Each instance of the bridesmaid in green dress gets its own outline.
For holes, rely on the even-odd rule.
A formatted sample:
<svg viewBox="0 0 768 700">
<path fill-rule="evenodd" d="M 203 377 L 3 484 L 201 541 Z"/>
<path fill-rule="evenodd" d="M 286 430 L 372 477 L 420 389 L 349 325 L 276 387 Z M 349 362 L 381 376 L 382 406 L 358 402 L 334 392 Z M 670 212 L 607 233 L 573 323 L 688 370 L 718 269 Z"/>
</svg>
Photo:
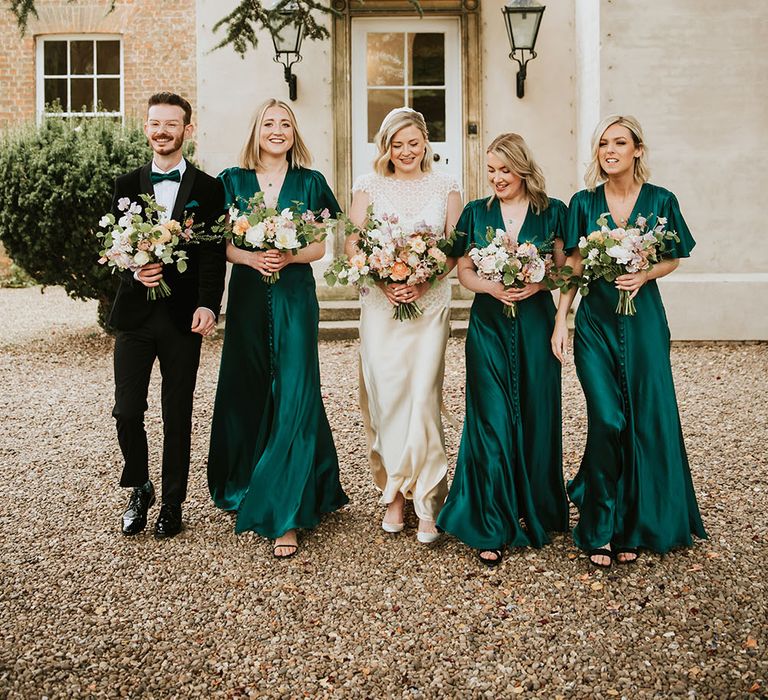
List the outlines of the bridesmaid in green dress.
<svg viewBox="0 0 768 700">
<path fill-rule="evenodd" d="M 280 559 L 294 555 L 298 548 L 296 529 L 316 527 L 323 513 L 335 511 L 349 501 L 340 485 L 337 455 L 321 396 L 317 345 L 319 313 L 313 274 L 309 263 L 324 256 L 324 243 L 313 243 L 295 254 L 281 252 L 244 250 L 227 243 L 227 258 L 233 265 L 228 294 L 226 329 L 213 417 L 208 462 L 208 486 L 217 507 L 237 513 L 236 533 L 251 530 L 275 540 L 274 555 Z M 221 172 L 228 207 L 233 204 L 242 210 L 253 193 L 264 191 L 266 205 L 283 208 L 300 201 L 302 209 L 320 210 L 327 208 L 334 216 L 340 208 L 321 173 L 307 168 L 312 159 L 298 131 L 295 118 L 288 104 L 271 98 L 258 111 L 238 166 Z M 279 281 L 267 285 L 261 277 L 280 270 Z"/>
<path fill-rule="evenodd" d="M 502 283 L 479 278 L 473 261 L 466 254 L 457 265 L 461 284 L 475 293 L 466 342 L 466 415 L 453 485 L 436 524 L 478 551 L 481 561 L 490 567 L 501 563 L 504 546 L 540 546 L 549 541 L 547 532 L 568 530 L 568 507 L 562 473 L 561 386 L 560 366 L 548 349 L 554 325 L 555 305 L 543 282 L 507 290 Z M 487 172 L 493 195 L 467 204 L 457 225 L 469 246 L 486 247 L 486 228 L 504 229 L 520 241 L 529 241 L 540 247 L 553 247 L 556 263 L 563 264 L 562 241 L 567 207 L 560 201 L 546 196 L 543 176 L 524 140 L 516 134 L 501 134 L 487 149 Z M 503 312 L 504 305 L 517 304 L 516 317 L 508 318 Z"/>
<path fill-rule="evenodd" d="M 673 193 L 650 183 L 641 126 L 633 117 L 612 115 L 599 124 L 592 138 L 593 160 L 585 177 L 587 188 L 575 194 L 570 203 L 564 243 L 569 263 L 579 275 L 583 267 L 578 248 L 579 238 L 598 228 L 596 220 L 608 211 L 612 227 L 633 224 L 639 214 L 647 218 L 650 230 L 659 216 L 667 219 L 666 229 L 678 233 L 681 242 L 668 245 L 661 262 L 646 271 L 619 276 L 613 285 L 601 279 L 591 283 L 589 295 L 582 298 L 575 318 L 574 357 L 577 373 L 586 398 L 588 417 L 587 444 L 579 471 L 568 485 L 569 496 L 579 509 L 580 519 L 573 533 L 576 546 L 588 552 L 592 565 L 609 568 L 614 557 L 620 564 L 636 561 L 639 547 L 663 554 L 675 547 L 692 545 L 692 534 L 706 538 L 694 492 L 682 434 L 669 356 L 670 333 L 656 280 L 676 270 L 680 258 L 688 257 L 695 244 Z M 561 362 L 567 350 L 566 316 L 576 294 L 574 289 L 560 298 L 551 349 Z M 636 316 L 625 316 L 615 313 L 619 290 L 630 291 L 635 300 Z"/>
</svg>

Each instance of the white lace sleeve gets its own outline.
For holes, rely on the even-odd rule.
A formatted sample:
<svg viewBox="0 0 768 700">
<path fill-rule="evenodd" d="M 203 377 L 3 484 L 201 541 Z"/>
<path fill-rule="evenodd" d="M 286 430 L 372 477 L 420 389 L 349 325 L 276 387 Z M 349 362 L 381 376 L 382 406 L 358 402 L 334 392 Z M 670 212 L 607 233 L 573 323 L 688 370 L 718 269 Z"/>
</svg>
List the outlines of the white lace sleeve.
<svg viewBox="0 0 768 700">
<path fill-rule="evenodd" d="M 447 195 L 453 192 L 457 192 L 461 195 L 463 194 L 461 185 L 458 179 L 453 175 L 449 174 L 445 174 L 444 176 L 446 191 Z"/>
<path fill-rule="evenodd" d="M 359 176 L 354 182 L 352 188 L 352 193 L 360 191 L 367 193 L 371 199 L 373 195 L 372 188 L 374 173 L 369 173 Z"/>
</svg>

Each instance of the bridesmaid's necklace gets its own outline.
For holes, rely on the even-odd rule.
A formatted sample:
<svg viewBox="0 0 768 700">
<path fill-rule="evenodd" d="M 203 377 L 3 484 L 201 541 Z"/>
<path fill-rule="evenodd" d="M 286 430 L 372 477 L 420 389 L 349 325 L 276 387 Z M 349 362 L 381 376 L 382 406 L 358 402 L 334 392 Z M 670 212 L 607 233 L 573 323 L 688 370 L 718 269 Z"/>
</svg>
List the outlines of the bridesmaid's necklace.
<svg viewBox="0 0 768 700">
<path fill-rule="evenodd" d="M 640 188 L 627 194 L 624 198 L 616 194 L 611 193 L 605 188 L 606 203 L 608 204 L 609 212 L 616 225 L 624 227 L 628 225 L 630 217 L 639 197 Z M 609 193 L 611 200 L 609 202 Z"/>
<path fill-rule="evenodd" d="M 263 188 L 273 188 L 277 182 L 281 182 L 284 178 L 288 168 L 288 164 L 286 160 L 285 166 L 281 166 L 279 170 L 272 173 L 264 172 L 259 175 L 259 182 Z"/>
</svg>

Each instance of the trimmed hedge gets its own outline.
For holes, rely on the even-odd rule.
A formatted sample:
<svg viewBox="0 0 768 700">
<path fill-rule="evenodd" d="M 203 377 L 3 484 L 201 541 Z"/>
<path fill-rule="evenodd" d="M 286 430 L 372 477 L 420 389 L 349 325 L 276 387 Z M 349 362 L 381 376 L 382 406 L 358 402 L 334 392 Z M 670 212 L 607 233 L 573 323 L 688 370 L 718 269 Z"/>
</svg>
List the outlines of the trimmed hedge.
<svg viewBox="0 0 768 700">
<path fill-rule="evenodd" d="M 115 176 L 131 170 L 150 160 L 152 152 L 139 125 L 124 126 L 118 122 L 101 118 L 79 119 L 47 118 L 40 127 L 28 126 L 11 131 L 0 138 L 0 237 L 10 257 L 43 286 L 61 285 L 71 297 L 77 299 L 97 299 L 99 303 L 99 323 L 103 328 L 117 288 L 117 279 L 107 267 L 98 264 L 99 241 L 95 235 L 98 220 L 110 208 Z"/>
</svg>

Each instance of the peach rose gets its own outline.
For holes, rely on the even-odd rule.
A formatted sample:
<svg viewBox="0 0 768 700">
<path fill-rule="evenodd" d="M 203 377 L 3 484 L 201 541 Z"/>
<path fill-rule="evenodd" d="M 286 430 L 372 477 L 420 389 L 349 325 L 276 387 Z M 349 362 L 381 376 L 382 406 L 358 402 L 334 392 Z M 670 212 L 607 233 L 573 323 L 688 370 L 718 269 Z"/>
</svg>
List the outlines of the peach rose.
<svg viewBox="0 0 768 700">
<path fill-rule="evenodd" d="M 239 236 L 243 236 L 251 226 L 246 216 L 238 217 L 233 226 L 234 233 Z"/>
<path fill-rule="evenodd" d="M 392 280 L 397 281 L 402 281 L 408 278 L 410 271 L 407 265 L 399 260 L 394 263 L 390 276 Z"/>
</svg>

